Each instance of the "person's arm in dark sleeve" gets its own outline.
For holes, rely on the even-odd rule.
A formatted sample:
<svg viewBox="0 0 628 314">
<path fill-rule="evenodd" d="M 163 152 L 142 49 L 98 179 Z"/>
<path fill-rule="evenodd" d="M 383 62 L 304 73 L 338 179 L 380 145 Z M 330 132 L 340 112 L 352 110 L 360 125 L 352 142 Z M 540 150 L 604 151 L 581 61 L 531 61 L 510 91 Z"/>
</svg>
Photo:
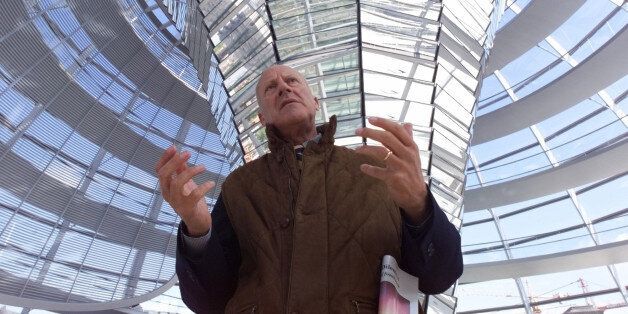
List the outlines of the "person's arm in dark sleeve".
<svg viewBox="0 0 628 314">
<path fill-rule="evenodd" d="M 405 271 L 419 278 L 419 289 L 426 294 L 438 294 L 447 290 L 462 275 L 463 265 L 460 236 L 454 225 L 449 222 L 446 215 L 440 208 L 430 192 L 428 192 L 427 218 L 418 226 L 412 225 L 402 214 L 402 250 L 401 265 Z"/>
<path fill-rule="evenodd" d="M 200 250 L 188 246 L 184 237 L 187 231 L 185 225 L 182 221 L 178 229 L 177 242 L 176 271 L 179 281 L 179 285 L 183 302 L 193 311 L 197 313 L 223 313 L 226 305 L 236 289 L 241 258 L 239 245 L 236 235 L 230 222 L 221 196 L 219 196 L 212 212 L 212 226 L 208 240 Z"/>
</svg>

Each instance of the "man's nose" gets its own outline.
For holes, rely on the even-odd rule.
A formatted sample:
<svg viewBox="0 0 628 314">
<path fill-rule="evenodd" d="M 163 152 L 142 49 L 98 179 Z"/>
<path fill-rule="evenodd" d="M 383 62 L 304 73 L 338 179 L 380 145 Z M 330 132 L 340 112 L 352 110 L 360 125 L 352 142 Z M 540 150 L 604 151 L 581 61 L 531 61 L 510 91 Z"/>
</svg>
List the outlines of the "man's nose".
<svg viewBox="0 0 628 314">
<path fill-rule="evenodd" d="M 282 80 L 281 80 L 278 85 L 279 94 L 281 97 L 284 93 L 288 92 L 292 93 L 292 91 L 291 87 L 287 83 Z"/>
</svg>

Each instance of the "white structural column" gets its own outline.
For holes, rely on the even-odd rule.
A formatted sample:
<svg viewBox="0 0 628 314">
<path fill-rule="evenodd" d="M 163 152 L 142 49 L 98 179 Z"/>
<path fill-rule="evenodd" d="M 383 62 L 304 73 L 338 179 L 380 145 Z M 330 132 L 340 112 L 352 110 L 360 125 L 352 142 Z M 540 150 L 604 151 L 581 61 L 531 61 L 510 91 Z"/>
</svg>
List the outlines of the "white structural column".
<svg viewBox="0 0 628 314">
<path fill-rule="evenodd" d="M 512 252 L 509 243 L 505 238 L 502 229 L 499 216 L 495 214 L 492 208 L 487 209 L 492 217 L 502 244 L 506 253 L 507 260 L 512 260 L 513 258 Z M 513 277 L 516 283 L 520 295 L 526 311 L 528 314 L 532 313 L 530 302 L 531 300 L 525 287 L 520 277 Z M 513 102 L 519 99 L 512 89 L 509 83 L 499 70 L 495 70 L 495 76 L 507 92 Z M 484 181 L 479 163 L 477 163 L 474 155 L 470 153 L 471 160 L 481 185 L 484 186 Z"/>
<path fill-rule="evenodd" d="M 597 94 L 603 101 L 606 107 L 612 111 L 615 116 L 627 127 L 628 127 L 628 118 L 621 108 L 618 107 L 615 102 L 610 96 L 606 90 L 600 90 Z M 571 55 L 568 50 L 563 47 L 553 36 L 547 36 L 546 41 L 555 51 L 560 57 L 567 62 L 573 67 L 576 67 L 581 63 Z"/>
<path fill-rule="evenodd" d="M 496 70 L 501 69 L 509 63 L 533 47 L 554 31 L 585 3 L 585 0 L 577 0 L 563 1 L 558 6 L 555 0 L 534 0 L 527 6 L 511 21 L 497 32 L 495 39 L 493 48 L 490 53 L 486 67 L 485 76 L 492 74 Z M 516 7 L 516 3 L 512 5 Z"/>
<path fill-rule="evenodd" d="M 498 233 L 498 235 L 506 253 L 507 260 L 512 260 L 513 258 L 509 243 L 504 237 L 499 218 L 492 209 L 488 209 L 489 212 L 492 218 Z M 530 304 L 530 299 L 526 290 L 520 277 L 513 277 L 517 286 L 522 302 L 524 305 L 527 314 L 533 313 Z M 473 165 L 476 170 L 476 174 L 479 182 L 483 184 L 484 180 L 481 171 L 480 166 L 475 157 L 473 153 L 470 153 L 470 159 Z"/>
<path fill-rule="evenodd" d="M 469 212 L 487 208 L 491 208 L 523 201 L 555 193 L 613 176 L 625 172 L 628 167 L 628 159 L 624 157 L 628 155 L 628 139 L 624 135 L 581 154 L 577 157 L 570 159 L 559 166 L 524 177 L 505 182 L 465 191 L 465 211 Z"/>
<path fill-rule="evenodd" d="M 594 226 L 587 212 L 578 199 L 576 192 L 572 189 L 568 189 L 567 192 L 572 203 L 578 212 L 585 225 L 588 232 L 595 244 L 596 245 L 600 245 L 600 241 Z M 536 125 L 530 126 L 530 128 L 540 146 L 553 167 L 557 167 L 561 164 L 554 155 L 550 148 L 547 144 L 545 138 Z M 546 40 L 550 45 L 560 55 L 571 65 L 574 67 L 578 65 L 578 63 L 551 35 Z M 621 284 L 614 265 L 607 265 L 607 269 L 608 269 L 614 282 L 619 290 L 625 302 L 628 303 L 628 299 L 625 287 Z M 597 93 L 605 102 L 610 110 L 619 117 L 621 110 L 618 112 L 613 109 L 614 102 L 608 95 L 606 91 L 603 90 Z M 505 85 L 504 87 L 512 93 L 511 89 Z M 518 99 L 513 98 L 513 102 Z M 504 81 L 506 85 L 508 83 Z"/>
<path fill-rule="evenodd" d="M 130 307 L 154 298 L 164 293 L 176 284 L 178 279 L 175 275 L 166 283 L 160 287 L 144 295 L 127 299 L 112 302 L 92 303 L 74 303 L 52 302 L 44 300 L 26 299 L 15 296 L 0 294 L 0 304 L 10 304 L 16 306 L 37 309 L 47 309 L 53 311 L 62 311 L 66 312 L 70 311 L 81 312 L 89 312 L 122 308 L 128 308 Z"/>
<path fill-rule="evenodd" d="M 507 106 L 477 117 L 475 123 L 474 135 L 472 141 L 473 145 L 484 143 L 507 135 L 525 128 L 542 121 L 582 101 L 625 76 L 628 71 L 628 62 L 625 62 L 625 53 L 628 49 L 628 34 L 625 30 L 628 26 L 624 26 L 617 34 L 581 63 L 550 83 L 529 95 Z"/>
<path fill-rule="evenodd" d="M 504 88 L 511 101 L 510 105 L 476 118 L 476 125 L 473 141 L 474 146 L 529 128 L 550 164 L 533 171 L 542 171 L 517 179 L 502 178 L 489 183 L 483 180 L 480 166 L 470 153 L 471 160 L 481 186 L 465 193 L 465 211 L 487 210 L 496 226 L 501 243 L 490 248 L 504 250 L 507 260 L 485 263 L 467 264 L 459 283 L 464 284 L 514 278 L 523 299 L 525 290 L 521 284 L 521 277 L 547 274 L 605 266 L 615 283 L 605 293 L 619 293 L 627 303 L 626 289 L 619 279 L 614 264 L 628 261 L 624 253 L 628 247 L 628 241 L 604 244 L 598 238 L 595 226 L 601 219 L 592 219 L 579 201 L 575 187 L 602 180 L 587 187 L 600 186 L 609 178 L 625 175 L 628 165 L 625 161 L 628 150 L 628 138 L 625 132 L 593 148 L 568 159 L 558 160 L 552 151 L 553 147 L 545 142 L 580 125 L 608 109 L 618 118 L 612 124 L 627 126 L 628 118 L 604 89 L 624 77 L 628 68 L 623 60 L 627 46 L 626 27 L 621 28 L 604 44 L 584 60 L 575 60 L 572 54 L 583 53 L 580 48 L 596 38 L 597 30 L 615 16 L 618 7 L 570 50 L 565 49 L 550 35 L 586 1 L 571 1 L 565 6 L 557 7 L 553 1 L 533 0 L 522 12 L 515 3 L 511 4 L 513 11 L 519 14 L 497 34 L 495 48 L 491 50 L 484 76 L 494 75 Z M 571 230 L 586 231 L 593 240 L 588 248 L 547 255 L 512 259 L 511 250 L 535 238 L 523 240 L 505 240 L 500 225 L 500 216 L 495 214 L 492 208 L 534 200 L 536 198 L 561 192 L 560 200 L 570 200 L 583 222 L 564 230 L 549 231 L 546 235 L 554 235 Z M 549 66 L 530 76 L 523 84 L 536 83 L 535 79 L 550 71 L 559 64 L 571 66 L 571 70 L 527 96 L 515 94 L 521 87 L 513 88 L 500 71 L 507 64 L 523 55 L 537 44 L 542 49 L 549 45 L 557 59 Z M 600 103 L 601 107 L 565 127 L 546 138 L 536 124 L 568 109 L 589 97 L 591 102 Z M 540 20 L 533 22 L 535 13 L 537 18 L 554 14 L 564 14 L 557 20 Z M 497 158 L 491 159 L 485 163 L 503 160 L 521 150 L 516 150 Z M 523 304 L 529 313 L 529 305 L 539 306 L 535 300 L 524 300 Z M 523 211 L 553 202 L 555 200 L 520 209 Z M 527 175 L 523 170 L 512 175 Z M 472 254 L 483 250 L 473 250 L 468 252 Z M 507 305 L 503 310 L 515 308 Z M 482 310 L 468 311 L 473 314 Z M 530 144 L 526 149 L 537 144 Z M 511 216 L 510 212 L 503 217 Z"/>
<path fill-rule="evenodd" d="M 552 36 L 548 36 L 545 40 L 565 62 L 569 63 L 574 69 L 578 67 L 580 63 L 572 57 L 570 53 L 557 41 Z M 626 125 L 628 119 L 621 109 L 617 107 L 613 100 L 604 89 L 596 93 L 604 102 L 607 108 L 610 110 Z M 559 163 L 550 151 L 548 146 L 546 144 L 544 138 L 536 126 L 532 125 L 530 129 L 543 149 L 546 155 L 550 161 L 553 167 L 557 167 Z M 494 72 L 495 76 L 502 85 L 510 97 L 513 103 L 513 105 L 518 103 L 519 99 L 513 90 L 506 78 L 502 76 L 500 70 Z"/>
<path fill-rule="evenodd" d="M 574 189 L 568 189 L 567 192 L 572 203 L 578 212 L 589 234 L 596 245 L 600 245 L 600 241 L 594 226 L 586 210 L 580 203 Z M 553 167 L 557 167 L 560 163 L 549 148 L 540 130 L 535 126 L 530 127 L 534 135 Z M 626 290 L 620 282 L 614 265 L 608 265 L 607 268 L 609 271 L 625 302 L 628 302 L 626 294 Z"/>
<path fill-rule="evenodd" d="M 628 262 L 628 254 L 624 253 L 628 251 L 628 240 L 557 253 L 532 257 L 494 262 L 481 263 L 466 265 L 462 276 L 459 281 L 461 283 L 469 283 L 538 275 L 595 267 Z"/>
</svg>

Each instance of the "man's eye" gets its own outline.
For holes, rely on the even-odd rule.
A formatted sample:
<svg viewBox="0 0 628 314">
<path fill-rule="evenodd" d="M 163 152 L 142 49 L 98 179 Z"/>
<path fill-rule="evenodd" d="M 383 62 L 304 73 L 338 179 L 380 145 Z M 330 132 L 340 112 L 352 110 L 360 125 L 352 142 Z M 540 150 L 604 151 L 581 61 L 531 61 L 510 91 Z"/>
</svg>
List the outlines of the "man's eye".
<svg viewBox="0 0 628 314">
<path fill-rule="evenodd" d="M 265 90 L 267 92 L 275 88 L 275 86 L 273 85 L 269 85 L 271 86 L 267 86 Z"/>
</svg>

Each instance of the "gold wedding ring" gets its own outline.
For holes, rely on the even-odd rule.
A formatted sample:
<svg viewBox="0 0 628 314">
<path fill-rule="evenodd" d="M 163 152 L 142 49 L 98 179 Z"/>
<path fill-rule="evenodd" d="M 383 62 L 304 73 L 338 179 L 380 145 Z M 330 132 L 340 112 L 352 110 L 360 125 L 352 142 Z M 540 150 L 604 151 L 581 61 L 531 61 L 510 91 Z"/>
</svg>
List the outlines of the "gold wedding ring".
<svg viewBox="0 0 628 314">
<path fill-rule="evenodd" d="M 385 161 L 392 155 L 392 151 L 390 150 L 388 150 L 388 152 L 384 158 L 383 161 Z"/>
</svg>

